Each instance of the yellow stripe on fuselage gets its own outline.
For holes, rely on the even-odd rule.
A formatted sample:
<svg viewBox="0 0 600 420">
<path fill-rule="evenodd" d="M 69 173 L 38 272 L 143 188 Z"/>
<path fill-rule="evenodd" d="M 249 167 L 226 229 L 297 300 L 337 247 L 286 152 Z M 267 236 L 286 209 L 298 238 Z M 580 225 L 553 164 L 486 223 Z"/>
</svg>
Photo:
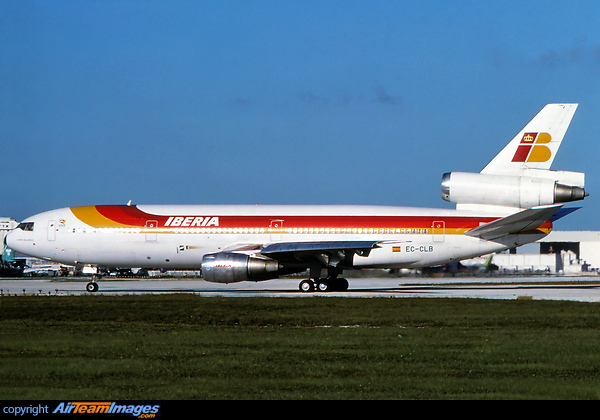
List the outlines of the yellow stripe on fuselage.
<svg viewBox="0 0 600 420">
<path fill-rule="evenodd" d="M 95 206 L 84 206 L 80 207 L 71 207 L 70 209 L 77 218 L 81 221 L 92 227 L 97 228 L 118 228 L 129 227 L 128 225 L 122 224 L 108 218 L 99 213 Z"/>
</svg>

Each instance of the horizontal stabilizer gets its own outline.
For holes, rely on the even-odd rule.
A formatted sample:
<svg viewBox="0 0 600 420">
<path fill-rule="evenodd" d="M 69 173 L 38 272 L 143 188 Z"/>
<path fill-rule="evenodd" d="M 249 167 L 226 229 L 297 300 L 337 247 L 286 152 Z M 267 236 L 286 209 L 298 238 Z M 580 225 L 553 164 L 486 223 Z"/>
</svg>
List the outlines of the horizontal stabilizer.
<svg viewBox="0 0 600 420">
<path fill-rule="evenodd" d="M 574 208 L 565 208 L 561 209 L 558 211 L 550 218 L 551 222 L 555 222 L 555 221 L 568 215 L 571 213 L 576 211 L 580 209 L 582 207 L 576 207 Z"/>
<path fill-rule="evenodd" d="M 544 223 L 553 217 L 562 207 L 562 205 L 555 205 L 551 206 L 533 207 L 508 216 L 504 217 L 470 230 L 465 233 L 467 236 L 478 237 L 485 240 L 492 240 L 503 236 L 537 229 Z"/>
</svg>

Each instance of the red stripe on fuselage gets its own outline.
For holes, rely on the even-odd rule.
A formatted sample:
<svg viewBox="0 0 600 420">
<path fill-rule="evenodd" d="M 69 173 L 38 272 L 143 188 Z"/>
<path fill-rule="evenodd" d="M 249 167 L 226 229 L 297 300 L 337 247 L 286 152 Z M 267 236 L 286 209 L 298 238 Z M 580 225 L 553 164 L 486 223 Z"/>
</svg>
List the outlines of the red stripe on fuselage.
<svg viewBox="0 0 600 420">
<path fill-rule="evenodd" d="M 148 220 L 159 221 L 160 226 L 164 225 L 168 218 L 168 216 L 161 216 L 149 214 L 139 210 L 136 206 L 116 205 L 97 205 L 96 208 L 98 212 L 107 218 L 119 223 L 130 226 L 139 227 L 145 227 Z"/>
<path fill-rule="evenodd" d="M 431 229 L 434 221 L 444 221 L 446 230 L 465 229 L 470 229 L 497 219 L 497 217 L 434 216 L 366 216 L 350 215 L 312 216 L 308 215 L 294 216 L 261 215 L 257 216 L 229 215 L 225 216 L 214 214 L 191 215 L 177 214 L 164 216 L 147 213 L 134 206 L 118 205 L 99 205 L 95 208 L 103 216 L 121 224 L 136 227 L 145 227 L 148 221 L 158 221 L 158 227 L 164 227 L 170 217 L 212 217 L 217 216 L 219 220 L 218 227 L 245 228 L 269 228 L 274 220 L 279 220 L 283 222 L 281 227 L 286 228 L 411 228 Z M 542 227 L 551 227 L 551 222 L 546 222 Z"/>
</svg>

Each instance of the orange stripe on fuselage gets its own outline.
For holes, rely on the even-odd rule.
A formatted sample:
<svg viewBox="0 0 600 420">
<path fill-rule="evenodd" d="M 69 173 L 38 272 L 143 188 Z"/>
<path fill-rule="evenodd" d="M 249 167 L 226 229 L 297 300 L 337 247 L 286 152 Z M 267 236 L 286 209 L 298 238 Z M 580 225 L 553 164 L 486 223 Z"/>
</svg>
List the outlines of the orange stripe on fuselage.
<svg viewBox="0 0 600 420">
<path fill-rule="evenodd" d="M 461 235 L 483 223 L 487 223 L 498 219 L 498 217 L 432 216 L 373 216 L 345 215 L 295 216 L 290 215 L 282 216 L 255 215 L 251 216 L 237 215 L 218 216 L 218 224 L 211 227 L 224 228 L 262 228 L 284 232 L 290 229 L 298 229 L 313 228 L 317 234 L 322 228 L 331 229 L 362 229 L 364 234 L 365 229 L 379 229 L 382 235 L 381 229 L 428 229 L 427 233 L 433 233 L 433 221 L 444 221 L 445 227 L 443 232 L 447 235 Z M 95 228 L 130 228 L 145 227 L 148 221 L 157 221 L 162 232 L 170 232 L 186 226 L 182 225 L 165 227 L 168 218 L 179 217 L 189 217 L 198 215 L 156 215 L 143 212 L 135 206 L 104 205 L 95 206 L 72 207 L 71 211 L 81 221 Z M 548 234 L 552 229 L 552 223 L 548 220 L 538 230 Z M 283 224 L 274 229 L 271 223 L 276 220 Z"/>
<path fill-rule="evenodd" d="M 72 207 L 70 208 L 74 215 L 81 221 L 92 227 L 97 228 L 120 228 L 129 227 L 128 225 L 120 223 L 114 220 L 110 219 L 99 213 L 95 206 L 83 206 L 81 207 Z"/>
</svg>

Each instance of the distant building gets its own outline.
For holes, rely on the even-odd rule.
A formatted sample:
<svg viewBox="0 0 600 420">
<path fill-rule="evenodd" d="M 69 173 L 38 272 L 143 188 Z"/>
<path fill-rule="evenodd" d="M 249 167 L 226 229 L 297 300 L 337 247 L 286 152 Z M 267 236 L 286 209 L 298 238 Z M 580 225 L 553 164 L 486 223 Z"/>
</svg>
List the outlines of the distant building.
<svg viewBox="0 0 600 420">
<path fill-rule="evenodd" d="M 18 221 L 12 218 L 4 217 L 0 217 L 0 243 L 4 244 L 4 239 L 7 233 L 11 230 L 17 227 L 19 223 Z"/>
<path fill-rule="evenodd" d="M 9 231 L 10 231 L 18 226 L 18 221 L 12 218 L 4 217 L 0 217 L 0 239 L 1 243 L 0 248 L 1 251 L 0 256 L 0 276 L 20 276 L 23 272 L 25 261 L 19 261 L 15 260 L 13 250 L 4 246 L 4 240 Z"/>
<path fill-rule="evenodd" d="M 538 242 L 540 246 L 539 250 L 540 254 L 545 254 L 566 252 L 574 254 L 574 260 L 577 260 L 582 266 L 583 271 L 593 270 L 597 272 L 600 268 L 600 232 L 596 231 L 552 231 L 548 236 Z"/>
<path fill-rule="evenodd" d="M 600 231 L 552 231 L 548 236 L 534 243 L 523 246 L 509 252 L 494 254 L 492 262 L 499 267 L 499 272 L 532 273 L 552 273 L 575 274 L 600 272 Z M 481 257 L 462 262 L 468 264 L 482 264 L 486 257 Z"/>
</svg>

